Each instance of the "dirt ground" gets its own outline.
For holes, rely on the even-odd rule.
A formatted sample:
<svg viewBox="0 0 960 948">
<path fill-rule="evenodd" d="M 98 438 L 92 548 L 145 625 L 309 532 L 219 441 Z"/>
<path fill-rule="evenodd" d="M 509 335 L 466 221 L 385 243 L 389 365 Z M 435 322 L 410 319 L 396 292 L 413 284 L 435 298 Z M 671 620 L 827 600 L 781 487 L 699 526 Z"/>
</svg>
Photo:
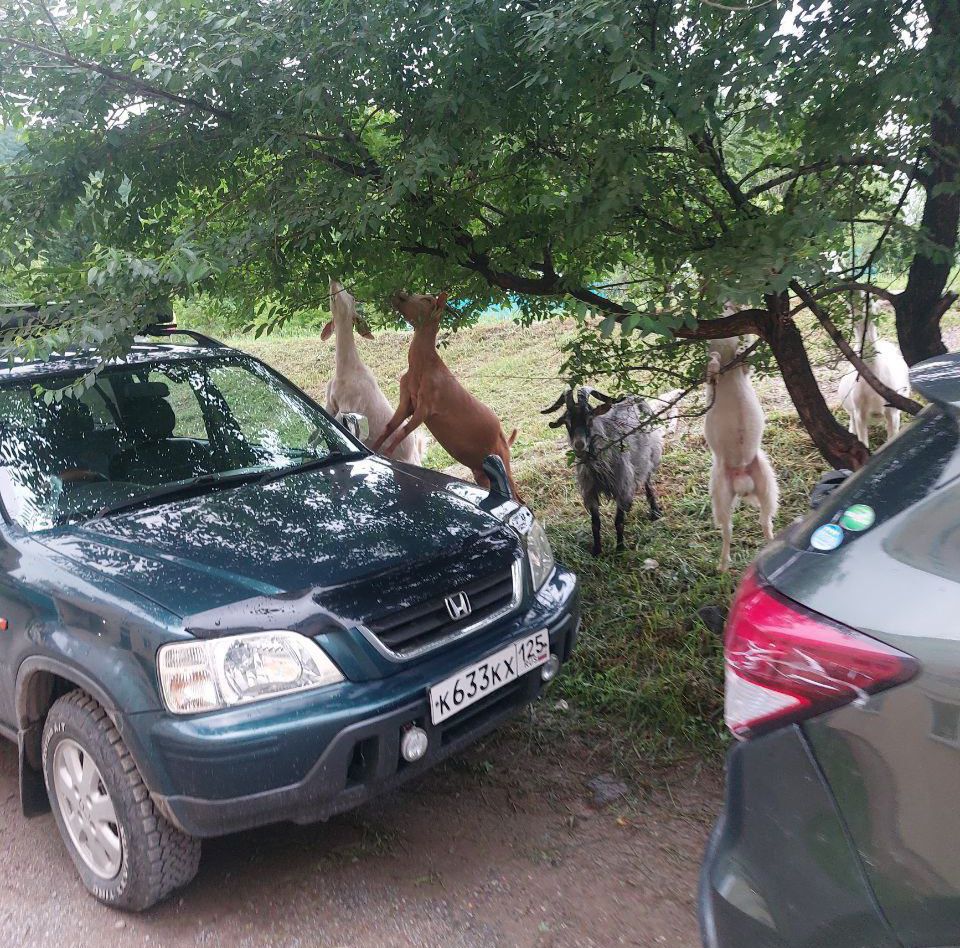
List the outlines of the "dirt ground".
<svg viewBox="0 0 960 948">
<path fill-rule="evenodd" d="M 625 945 L 676 948 L 699 947 L 695 914 L 696 879 L 701 855 L 720 798 L 719 774 L 696 766 L 620 781 L 582 739 L 537 746 L 529 722 L 520 722 L 404 789 L 351 814 L 313 827 L 283 825 L 206 842 L 199 876 L 190 887 L 144 916 L 125 916 L 106 909 L 88 897 L 75 876 L 49 815 L 26 822 L 19 813 L 15 748 L 0 741 L 0 945 L 119 947 L 129 945 L 286 946 L 491 948 L 495 946 L 553 948 Z"/>
</svg>

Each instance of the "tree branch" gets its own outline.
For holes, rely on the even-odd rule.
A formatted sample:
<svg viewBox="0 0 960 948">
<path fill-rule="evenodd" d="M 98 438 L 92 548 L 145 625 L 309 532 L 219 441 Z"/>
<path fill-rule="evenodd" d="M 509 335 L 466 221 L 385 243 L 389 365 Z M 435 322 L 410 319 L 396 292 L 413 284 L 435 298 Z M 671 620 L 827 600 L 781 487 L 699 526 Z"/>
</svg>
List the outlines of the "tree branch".
<svg viewBox="0 0 960 948">
<path fill-rule="evenodd" d="M 753 308 L 738 311 L 729 315 L 707 320 L 698 320 L 694 328 L 681 327 L 674 331 L 674 335 L 682 339 L 695 340 L 722 339 L 749 333 L 754 333 L 764 337 L 764 321 L 770 316 L 766 310 Z"/>
<path fill-rule="evenodd" d="M 851 156 L 826 159 L 800 166 L 753 187 L 744 193 L 747 199 L 751 199 L 782 184 L 788 183 L 807 174 L 847 167 L 876 167 L 888 170 L 898 170 L 915 179 L 919 173 L 917 166 L 907 166 L 900 162 L 892 161 L 876 156 Z"/>
<path fill-rule="evenodd" d="M 827 289 L 811 294 L 811 298 L 815 301 L 844 292 L 865 292 L 894 304 L 899 294 L 871 283 L 853 280 L 855 281 L 843 281 L 833 284 Z"/>
<path fill-rule="evenodd" d="M 358 179 L 369 178 L 379 179 L 382 173 L 378 166 L 361 165 L 318 150 L 311 150 L 309 155 L 325 164 Z"/>
<path fill-rule="evenodd" d="M 920 412 L 922 407 L 919 403 L 895 391 L 883 383 L 853 349 L 825 311 L 817 303 L 807 290 L 795 280 L 790 283 L 791 289 L 812 312 L 847 359 L 865 381 L 893 407 L 914 415 Z"/>
<path fill-rule="evenodd" d="M 40 8 L 62 46 L 65 52 L 69 54 L 69 48 L 53 16 L 45 4 L 37 0 L 37 4 Z"/>
<path fill-rule="evenodd" d="M 136 89 L 149 98 L 173 102 L 227 120 L 232 120 L 236 117 L 233 112 L 220 108 L 202 100 L 177 94 L 145 82 L 132 75 L 81 59 L 66 51 L 62 52 L 37 44 L 24 41 L 14 37 L 0 36 L 0 42 L 15 47 L 47 56 L 76 68 L 80 68 Z"/>
</svg>

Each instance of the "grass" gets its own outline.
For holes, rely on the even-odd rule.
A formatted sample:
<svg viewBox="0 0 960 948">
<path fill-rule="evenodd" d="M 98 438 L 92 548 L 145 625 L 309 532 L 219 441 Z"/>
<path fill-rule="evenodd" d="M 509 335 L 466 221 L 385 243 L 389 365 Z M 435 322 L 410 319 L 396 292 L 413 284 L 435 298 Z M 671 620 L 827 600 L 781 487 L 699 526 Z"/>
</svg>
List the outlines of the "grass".
<svg viewBox="0 0 960 948">
<path fill-rule="evenodd" d="M 578 651 L 552 694 L 566 699 L 571 708 L 563 723 L 602 734 L 646 759 L 714 751 L 721 746 L 722 669 L 720 640 L 697 616 L 701 606 L 727 604 L 739 573 L 762 545 L 755 509 L 740 509 L 735 520 L 735 568 L 730 575 L 718 575 L 719 536 L 711 521 L 707 488 L 710 458 L 698 423 L 669 440 L 657 484 L 666 516 L 655 524 L 646 519 L 642 498 L 628 522 L 626 551 L 615 554 L 612 507 L 604 515 L 605 553 L 596 560 L 589 554 L 590 530 L 566 457 L 566 435 L 548 427 L 539 410 L 552 402 L 561 391 L 559 346 L 570 327 L 556 321 L 523 328 L 508 321 L 466 328 L 451 338 L 442 355 L 464 384 L 498 413 L 507 432 L 516 426 L 519 434 L 513 449 L 514 470 L 522 490 L 551 537 L 557 557 L 580 574 L 583 596 L 583 625 Z M 765 444 L 779 476 L 782 498 L 780 526 L 805 509 L 808 489 L 824 466 L 792 412 L 770 411 Z M 296 338 L 231 338 L 230 342 L 266 360 L 322 402 L 333 361 L 333 344 L 305 334 Z M 374 341 L 360 341 L 362 355 L 390 399 L 395 401 L 409 338 L 405 333 L 380 331 Z M 430 467 L 446 468 L 452 459 L 432 440 L 426 460 Z M 762 383 L 776 402 L 773 382 Z"/>
</svg>

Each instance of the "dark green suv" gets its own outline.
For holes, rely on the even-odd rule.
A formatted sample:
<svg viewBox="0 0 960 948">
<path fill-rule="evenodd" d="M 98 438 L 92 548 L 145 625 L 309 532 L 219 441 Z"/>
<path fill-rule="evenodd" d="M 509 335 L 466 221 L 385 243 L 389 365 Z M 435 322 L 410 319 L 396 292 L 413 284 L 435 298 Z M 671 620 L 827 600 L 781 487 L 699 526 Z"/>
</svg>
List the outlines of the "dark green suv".
<svg viewBox="0 0 960 948">
<path fill-rule="evenodd" d="M 349 809 L 421 772 L 483 735 L 537 696 L 571 652 L 579 625 L 576 576 L 555 564 L 544 532 L 530 513 L 507 495 L 378 457 L 302 392 L 255 359 L 202 337 L 192 346 L 143 339 L 123 360 L 92 376 L 93 360 L 82 352 L 0 370 L 0 559 L 0 733 L 19 743 L 21 797 L 26 816 L 52 809 L 63 840 L 88 890 L 109 906 L 144 910 L 190 880 L 198 868 L 200 839 L 278 821 L 314 822 Z"/>
</svg>

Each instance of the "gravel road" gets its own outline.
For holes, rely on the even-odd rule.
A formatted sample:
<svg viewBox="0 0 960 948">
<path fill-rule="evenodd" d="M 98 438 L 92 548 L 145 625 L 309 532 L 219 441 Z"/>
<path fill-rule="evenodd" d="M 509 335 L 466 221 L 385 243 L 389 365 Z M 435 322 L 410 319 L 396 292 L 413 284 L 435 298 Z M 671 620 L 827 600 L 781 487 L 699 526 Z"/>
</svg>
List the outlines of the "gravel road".
<svg viewBox="0 0 960 948">
<path fill-rule="evenodd" d="M 524 725 L 519 724 L 407 788 L 350 815 L 311 828 L 285 825 L 206 842 L 200 874 L 192 886 L 144 916 L 125 916 L 105 909 L 87 896 L 76 879 L 49 815 L 26 822 L 19 813 L 15 748 L 0 741 L 0 848 L 5 864 L 0 877 L 0 945 L 118 948 L 129 945 L 286 946 L 491 948 L 521 946 L 588 948 L 621 945 L 691 948 L 699 946 L 695 918 L 696 877 L 701 853 L 719 798 L 718 776 L 693 770 L 647 778 L 643 784 L 619 785 L 616 778 L 595 779 L 602 771 L 589 749 L 575 741 L 560 754 L 533 745 Z"/>
</svg>

